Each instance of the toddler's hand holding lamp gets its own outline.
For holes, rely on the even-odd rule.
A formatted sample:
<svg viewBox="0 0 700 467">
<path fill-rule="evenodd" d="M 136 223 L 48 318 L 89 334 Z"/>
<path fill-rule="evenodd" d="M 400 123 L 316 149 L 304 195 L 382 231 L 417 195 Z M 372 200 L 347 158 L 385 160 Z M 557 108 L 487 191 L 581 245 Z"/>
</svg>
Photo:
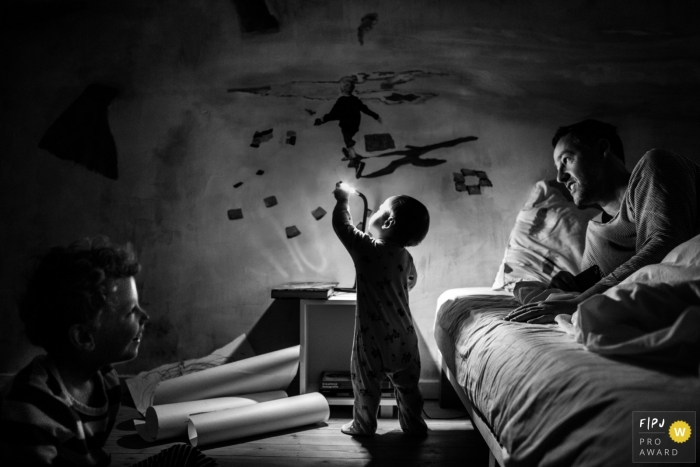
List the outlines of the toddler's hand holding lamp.
<svg viewBox="0 0 700 467">
<path fill-rule="evenodd" d="M 365 232 L 366 230 L 367 213 L 368 209 L 368 203 L 366 198 L 363 194 L 344 182 L 341 181 L 336 184 L 336 188 L 341 190 L 351 195 L 355 194 L 362 198 L 363 202 L 363 210 L 362 231 Z M 339 291 L 350 292 L 356 292 L 357 282 L 355 278 L 355 282 L 352 288 L 340 288 L 336 287 L 335 290 Z"/>
<path fill-rule="evenodd" d="M 358 195 L 363 201 L 363 207 L 362 230 L 364 232 L 366 232 L 366 223 L 367 219 L 368 203 L 366 198 L 363 194 L 344 182 L 341 181 L 336 184 L 336 187 L 346 192 L 351 195 L 354 194 Z"/>
</svg>

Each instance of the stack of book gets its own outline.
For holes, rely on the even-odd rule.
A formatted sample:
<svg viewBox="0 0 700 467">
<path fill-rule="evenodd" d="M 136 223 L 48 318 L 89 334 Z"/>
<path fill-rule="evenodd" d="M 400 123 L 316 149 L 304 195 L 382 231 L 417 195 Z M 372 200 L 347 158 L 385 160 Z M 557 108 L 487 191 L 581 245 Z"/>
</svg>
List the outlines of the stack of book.
<svg viewBox="0 0 700 467">
<path fill-rule="evenodd" d="M 350 371 L 325 371 L 321 374 L 320 383 L 320 393 L 328 397 L 353 397 L 354 395 L 352 386 L 351 375 Z M 394 386 L 388 378 L 382 381 L 381 386 L 382 397 L 394 397 Z"/>
</svg>

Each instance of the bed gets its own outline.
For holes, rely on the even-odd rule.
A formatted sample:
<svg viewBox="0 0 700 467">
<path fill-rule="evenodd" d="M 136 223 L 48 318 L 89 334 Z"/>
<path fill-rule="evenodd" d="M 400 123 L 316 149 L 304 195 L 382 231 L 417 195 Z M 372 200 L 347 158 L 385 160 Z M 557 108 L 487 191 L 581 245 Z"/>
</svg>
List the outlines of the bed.
<svg viewBox="0 0 700 467">
<path fill-rule="evenodd" d="M 634 444 L 632 417 L 634 411 L 700 411 L 700 380 L 698 372 L 700 318 L 700 236 L 674 250 L 660 265 L 645 267 L 618 287 L 581 305 L 571 327 L 504 322 L 503 316 L 521 303 L 510 292 L 519 281 L 545 281 L 561 268 L 575 266 L 583 247 L 582 229 L 593 213 L 581 213 L 546 182 L 539 182 L 517 219 L 493 287 L 449 289 L 438 298 L 434 334 L 443 359 L 444 371 L 491 450 L 491 463 L 503 466 L 619 466 L 632 464 Z M 632 321 L 640 315 L 648 321 L 635 327 Z M 528 251 L 526 255 L 517 254 L 518 248 Z M 619 322 L 611 321 L 611 316 L 621 317 Z M 570 225 L 561 224 L 567 216 Z M 565 243 L 571 252 L 560 248 Z M 675 308 L 668 312 L 665 304 Z"/>
</svg>

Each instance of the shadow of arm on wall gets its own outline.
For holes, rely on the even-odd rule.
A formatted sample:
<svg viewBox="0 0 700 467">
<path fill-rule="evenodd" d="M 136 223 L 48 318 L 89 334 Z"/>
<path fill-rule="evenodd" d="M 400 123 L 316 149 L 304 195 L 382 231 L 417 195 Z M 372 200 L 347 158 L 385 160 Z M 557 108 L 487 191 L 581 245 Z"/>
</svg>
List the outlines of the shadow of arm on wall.
<svg viewBox="0 0 700 467">
<path fill-rule="evenodd" d="M 359 174 L 361 178 L 375 178 L 393 173 L 397 168 L 403 165 L 410 164 L 419 167 L 432 167 L 446 162 L 446 160 L 440 159 L 421 159 L 421 157 L 427 153 L 437 149 L 451 147 L 467 142 L 479 139 L 474 136 L 468 136 L 421 147 L 408 145 L 404 149 L 385 153 L 374 156 L 361 156 L 361 159 L 395 156 L 404 156 L 403 158 L 395 160 L 390 163 L 385 167 L 369 174 Z"/>
</svg>

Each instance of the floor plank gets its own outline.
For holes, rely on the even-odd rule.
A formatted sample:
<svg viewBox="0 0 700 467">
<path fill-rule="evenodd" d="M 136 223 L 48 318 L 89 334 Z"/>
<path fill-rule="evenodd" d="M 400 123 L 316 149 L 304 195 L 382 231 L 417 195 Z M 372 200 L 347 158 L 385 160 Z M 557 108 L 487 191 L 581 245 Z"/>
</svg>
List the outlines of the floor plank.
<svg viewBox="0 0 700 467">
<path fill-rule="evenodd" d="M 427 422 L 430 432 L 426 438 L 417 438 L 404 435 L 396 418 L 378 420 L 378 430 L 374 437 L 352 437 L 340 433 L 340 426 L 350 420 L 352 412 L 350 407 L 333 407 L 328 422 L 202 447 L 202 452 L 214 459 L 222 466 L 235 466 L 274 467 L 280 466 L 306 467 L 415 466 L 426 467 L 430 466 L 451 467 L 487 466 L 488 462 L 488 448 L 463 411 L 452 409 L 441 409 L 435 401 L 427 401 L 425 409 Z M 132 420 L 140 415 L 129 403 L 122 405 L 115 428 L 108 440 L 106 448 L 112 453 L 112 466 L 127 466 L 151 456 L 176 443 L 183 443 L 184 439 L 169 440 L 165 442 L 147 443 L 136 434 Z"/>
</svg>

